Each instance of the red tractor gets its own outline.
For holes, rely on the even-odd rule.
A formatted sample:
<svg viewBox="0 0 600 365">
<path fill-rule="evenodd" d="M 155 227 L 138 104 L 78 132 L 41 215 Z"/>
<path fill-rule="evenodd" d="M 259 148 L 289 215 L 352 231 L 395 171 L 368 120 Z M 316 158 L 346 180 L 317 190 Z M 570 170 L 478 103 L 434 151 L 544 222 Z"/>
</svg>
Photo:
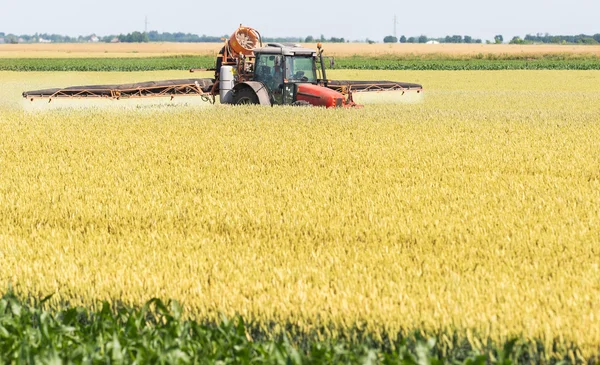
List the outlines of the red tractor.
<svg viewBox="0 0 600 365">
<path fill-rule="evenodd" d="M 330 108 L 335 107 L 361 107 L 356 103 L 388 103 L 407 99 L 406 95 L 422 96 L 422 86 L 418 84 L 388 81 L 327 80 L 321 44 L 317 45 L 318 51 L 294 45 L 287 45 L 272 43 L 263 46 L 260 34 L 252 28 L 240 26 L 225 43 L 217 58 L 214 78 L 171 80 L 119 85 L 96 85 L 28 91 L 23 93 L 24 97 L 32 100 L 36 98 L 79 98 L 98 97 L 118 99 L 125 98 L 157 97 L 185 95 L 201 95 L 203 100 L 215 104 L 218 96 L 220 104 L 241 104 L 319 106 Z M 207 69 L 192 69 L 191 71 L 207 71 Z"/>
</svg>

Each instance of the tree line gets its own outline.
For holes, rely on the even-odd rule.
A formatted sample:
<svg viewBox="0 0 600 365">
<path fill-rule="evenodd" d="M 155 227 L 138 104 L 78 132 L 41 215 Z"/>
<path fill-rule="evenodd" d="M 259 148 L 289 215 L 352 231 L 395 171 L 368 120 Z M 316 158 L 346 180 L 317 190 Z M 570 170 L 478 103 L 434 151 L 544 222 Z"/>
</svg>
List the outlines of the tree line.
<svg viewBox="0 0 600 365">
<path fill-rule="evenodd" d="M 583 34 L 577 35 L 551 35 L 547 33 L 543 35 L 539 33 L 535 35 L 528 34 L 523 39 L 517 36 L 513 37 L 509 43 L 514 44 L 532 44 L 536 43 L 553 44 L 600 44 L 600 34 L 588 35 Z"/>
<path fill-rule="evenodd" d="M 199 35 L 190 33 L 174 32 L 176 33 L 151 31 L 147 33 L 135 31 L 127 34 L 111 35 L 99 37 L 91 35 L 73 37 L 62 35 L 45 33 L 29 35 L 25 34 L 21 35 L 0 32 L 0 41 L 7 43 L 33 43 L 43 41 L 49 41 L 55 43 L 118 42 L 134 43 L 155 42 L 188 42 L 217 43 L 222 42 L 223 38 L 228 38 L 228 35 L 220 36 Z M 600 44 L 600 34 L 588 35 L 583 34 L 577 35 L 553 35 L 539 33 L 535 35 L 528 34 L 524 37 L 515 36 L 508 42 L 512 44 L 532 44 L 536 43 L 549 44 Z M 407 37 L 403 35 L 399 38 L 389 35 L 383 38 L 383 43 L 425 43 L 432 41 L 443 43 L 483 43 L 483 41 L 468 35 L 452 35 L 436 38 L 431 38 L 424 35 Z M 333 37 L 327 38 L 321 33 L 320 37 L 309 36 L 305 37 L 264 37 L 263 42 L 276 42 L 291 43 L 302 42 L 311 43 L 315 42 L 344 43 L 348 41 L 344 38 Z M 486 39 L 485 43 L 503 43 L 505 38 L 501 35 L 496 35 L 492 41 Z M 367 38 L 362 42 L 377 43 Z"/>
<path fill-rule="evenodd" d="M 190 33 L 176 32 L 175 33 L 165 32 L 160 33 L 156 31 L 144 32 L 135 31 L 127 34 L 110 35 L 98 37 L 94 34 L 90 35 L 73 37 L 62 35 L 45 33 L 29 35 L 25 35 L 6 34 L 0 31 L 0 39 L 4 39 L 4 43 L 34 43 L 42 41 L 49 41 L 53 43 L 60 43 L 111 42 L 140 43 L 153 42 L 157 42 L 218 43 L 222 42 L 224 38 L 228 38 L 229 35 L 218 36 L 200 35 Z M 263 37 L 263 42 L 281 42 L 290 43 L 305 42 L 309 43 L 314 42 L 345 43 L 347 39 L 335 37 L 326 38 L 323 34 L 319 37 L 310 36 L 304 37 Z"/>
<path fill-rule="evenodd" d="M 59 34 L 37 33 L 32 35 L 22 34 L 23 35 L 7 34 L 0 31 L 0 38 L 4 40 L 4 43 L 33 43 L 43 41 L 49 41 L 53 43 L 74 43 L 97 42 L 140 42 L 138 43 L 147 42 L 221 42 L 222 37 L 215 36 L 199 35 L 179 32 L 173 33 L 166 32 L 160 33 L 156 31 L 144 32 L 135 31 L 127 34 L 110 35 L 98 37 L 94 34 L 74 37 Z"/>
<path fill-rule="evenodd" d="M 383 38 L 383 43 L 426 43 L 432 41 L 442 43 L 484 43 L 481 39 L 474 38 L 468 35 L 456 35 L 448 36 L 437 38 L 430 38 L 424 35 L 407 37 L 403 35 L 399 38 L 390 35 Z M 495 36 L 498 37 L 503 37 L 501 36 Z M 499 42 L 502 43 L 502 40 Z"/>
<path fill-rule="evenodd" d="M 516 36 L 511 39 L 510 44 L 600 44 L 600 34 L 588 35 L 583 34 L 577 35 L 559 35 L 541 34 L 539 33 L 535 35 L 528 34 L 523 38 Z M 424 35 L 418 36 L 407 37 L 403 35 L 399 38 L 389 35 L 383 38 L 383 43 L 426 43 L 430 41 L 435 41 L 441 43 L 483 43 L 482 39 L 476 39 L 467 35 L 464 36 L 458 35 L 447 36 L 439 38 L 430 38 Z M 486 39 L 485 43 L 494 43 L 498 44 L 504 42 L 504 37 L 501 35 L 496 35 L 492 41 Z"/>
</svg>

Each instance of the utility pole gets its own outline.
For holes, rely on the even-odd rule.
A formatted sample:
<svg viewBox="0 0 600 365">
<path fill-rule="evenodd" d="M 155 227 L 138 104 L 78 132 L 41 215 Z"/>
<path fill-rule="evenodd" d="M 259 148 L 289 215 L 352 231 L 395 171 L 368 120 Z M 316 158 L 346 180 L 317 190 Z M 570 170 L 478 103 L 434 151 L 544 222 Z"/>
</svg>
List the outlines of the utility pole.
<svg viewBox="0 0 600 365">
<path fill-rule="evenodd" d="M 149 17 L 145 16 L 145 33 L 148 34 L 148 18 Z"/>
<path fill-rule="evenodd" d="M 397 23 L 398 25 L 397 17 L 398 16 L 394 15 L 394 20 L 393 31 L 393 35 L 396 39 L 397 37 Z"/>
</svg>

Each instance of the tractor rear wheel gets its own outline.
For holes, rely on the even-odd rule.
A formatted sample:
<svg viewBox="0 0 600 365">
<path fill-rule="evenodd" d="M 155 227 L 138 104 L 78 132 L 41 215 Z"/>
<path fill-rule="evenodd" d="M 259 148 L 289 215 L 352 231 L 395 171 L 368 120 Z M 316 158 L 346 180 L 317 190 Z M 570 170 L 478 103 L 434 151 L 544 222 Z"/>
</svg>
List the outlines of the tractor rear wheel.
<svg viewBox="0 0 600 365">
<path fill-rule="evenodd" d="M 255 91 L 248 87 L 246 87 L 236 92 L 233 97 L 232 104 L 239 105 L 255 104 L 259 104 L 258 96 Z"/>
</svg>

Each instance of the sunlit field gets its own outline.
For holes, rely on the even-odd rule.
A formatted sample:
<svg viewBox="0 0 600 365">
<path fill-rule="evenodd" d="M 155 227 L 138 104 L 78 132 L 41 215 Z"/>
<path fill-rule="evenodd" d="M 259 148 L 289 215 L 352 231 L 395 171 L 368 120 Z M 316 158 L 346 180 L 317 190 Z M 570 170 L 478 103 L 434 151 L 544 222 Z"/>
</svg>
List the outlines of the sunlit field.
<svg viewBox="0 0 600 365">
<path fill-rule="evenodd" d="M 91 306 L 102 300 L 138 305 L 153 297 L 181 300 L 191 318 L 203 319 L 236 314 L 264 323 L 291 323 L 304 332 L 321 331 L 324 337 L 359 329 L 377 336 L 415 330 L 452 336 L 455 332 L 467 337 L 474 346 L 515 337 L 540 340 L 549 353 L 565 351 L 552 343 L 578 345 L 584 358 L 598 353 L 600 342 L 600 206 L 600 71 L 410 71 L 330 71 L 329 78 L 408 81 L 424 84 L 426 98 L 422 104 L 366 106 L 355 110 L 330 110 L 315 108 L 206 106 L 198 99 L 173 104 L 167 100 L 138 105 L 107 101 L 102 105 L 73 109 L 74 100 L 64 107 L 20 100 L 21 91 L 50 86 L 186 78 L 189 74 L 171 71 L 138 73 L 0 73 L 0 280 L 5 289 L 9 284 L 22 296 L 43 297 L 54 292 L 50 305 L 65 301 Z"/>
<path fill-rule="evenodd" d="M 468 58 L 480 55 L 528 55 L 535 57 L 546 55 L 559 54 L 600 57 L 600 46 L 578 45 L 560 45 L 548 44 L 544 45 L 474 44 L 389 44 L 379 43 L 375 44 L 357 43 L 323 43 L 326 53 L 331 56 L 344 57 L 357 55 L 365 56 L 407 55 L 435 58 Z M 106 57 L 110 58 L 119 57 L 146 57 L 188 55 L 216 55 L 223 45 L 223 43 L 72 43 L 58 44 L 0 44 L 0 58 L 69 58 Z M 312 43 L 300 43 L 306 47 L 316 49 L 316 42 Z"/>
</svg>

